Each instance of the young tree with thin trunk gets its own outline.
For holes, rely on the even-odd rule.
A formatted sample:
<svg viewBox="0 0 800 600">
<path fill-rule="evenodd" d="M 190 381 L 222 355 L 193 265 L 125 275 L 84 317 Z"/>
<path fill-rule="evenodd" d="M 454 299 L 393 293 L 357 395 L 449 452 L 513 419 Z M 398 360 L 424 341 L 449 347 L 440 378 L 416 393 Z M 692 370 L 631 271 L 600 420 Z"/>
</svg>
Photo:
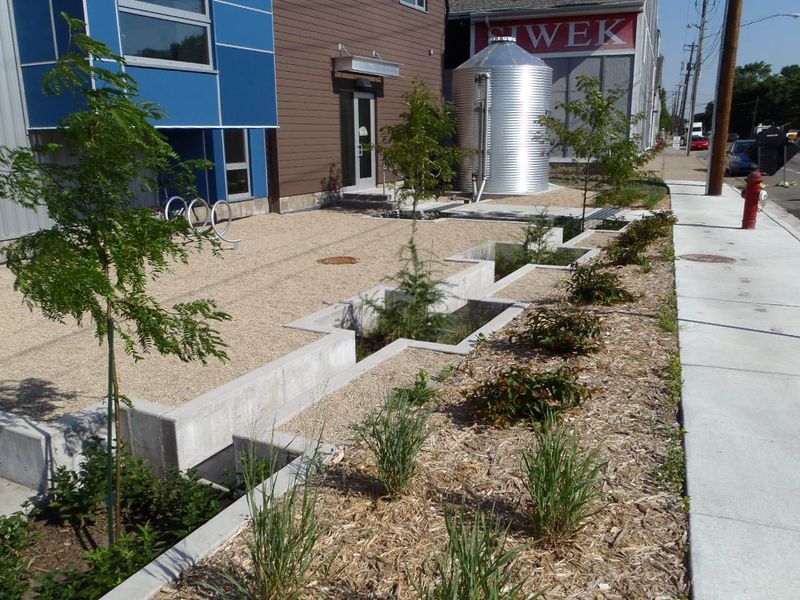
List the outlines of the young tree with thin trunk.
<svg viewBox="0 0 800 600">
<path fill-rule="evenodd" d="M 452 104 L 442 102 L 427 89 L 421 80 L 415 79 L 411 89 L 404 96 L 406 111 L 401 114 L 399 122 L 382 128 L 383 144 L 378 148 L 388 169 L 403 177 L 403 186 L 398 192 L 401 200 L 412 200 L 412 227 L 410 239 L 400 252 L 405 265 L 393 278 L 405 301 L 382 304 L 367 302 L 378 314 L 377 330 L 388 339 L 407 337 L 418 339 L 432 339 L 450 324 L 450 316 L 435 312 L 434 307 L 443 300 L 445 295 L 440 286 L 442 282 L 433 278 L 432 268 L 420 257 L 415 239 L 419 202 L 434 198 L 456 177 L 455 168 L 465 154 L 459 147 L 447 144 L 456 131 Z"/>
<path fill-rule="evenodd" d="M 119 447 L 117 443 L 116 494 L 112 480 L 114 443 L 120 432 L 120 402 L 127 402 L 117 376 L 114 335 L 119 334 L 127 354 L 137 361 L 152 350 L 188 361 L 227 360 L 226 345 L 213 325 L 231 318 L 207 298 L 164 307 L 148 291 L 149 282 L 169 271 L 173 263 L 187 263 L 190 249 L 199 249 L 203 242 L 210 241 L 216 254 L 220 247 L 206 235 L 193 233 L 184 219 L 162 220 L 149 209 L 136 208 L 135 189 L 156 190 L 168 180 L 171 188 L 193 192 L 196 169 L 209 166 L 203 161 L 182 162 L 163 136 L 152 124 L 165 116 L 156 106 L 138 98 L 136 81 L 121 68 L 124 59 L 113 54 L 107 46 L 86 36 L 84 23 L 63 15 L 70 27 L 72 52 L 62 56 L 44 83 L 48 94 L 70 94 L 83 108 L 66 116 L 58 129 L 59 142 L 28 148 L 0 148 L 0 195 L 27 207 L 46 211 L 53 222 L 52 227 L 21 238 L 3 249 L 16 286 L 30 308 L 38 307 L 48 319 L 63 322 L 72 317 L 79 325 L 90 324 L 99 342 L 108 344 L 108 421 L 107 425 L 109 538 L 112 545 L 120 533 L 119 488 Z"/>
<path fill-rule="evenodd" d="M 585 218 L 589 192 L 594 190 L 602 201 L 613 202 L 631 193 L 631 185 L 643 175 L 642 168 L 654 157 L 654 152 L 640 150 L 640 136 L 632 133 L 633 127 L 644 118 L 641 114 L 630 117 L 625 112 L 618 109 L 617 105 L 623 94 L 619 89 L 603 92 L 598 79 L 583 75 L 578 77 L 577 88 L 583 98 L 558 104 L 557 108 L 563 109 L 569 116 L 569 126 L 564 120 L 550 116 L 541 117 L 540 122 L 547 127 L 553 139 L 553 146 L 573 154 L 575 162 L 582 166 L 583 197 L 581 223 L 581 232 L 585 227 Z M 592 182 L 591 173 L 594 164 L 597 179 Z"/>
</svg>

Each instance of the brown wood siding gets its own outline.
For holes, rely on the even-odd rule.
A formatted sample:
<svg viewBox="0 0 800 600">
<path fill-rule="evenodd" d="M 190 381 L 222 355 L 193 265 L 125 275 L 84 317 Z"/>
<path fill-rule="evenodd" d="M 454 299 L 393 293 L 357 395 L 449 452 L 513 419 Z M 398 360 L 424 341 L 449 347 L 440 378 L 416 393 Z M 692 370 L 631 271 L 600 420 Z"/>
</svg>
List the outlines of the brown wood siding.
<svg viewBox="0 0 800 600">
<path fill-rule="evenodd" d="M 423 12 L 404 5 L 397 0 L 274 0 L 273 6 L 276 54 L 279 129 L 277 133 L 280 191 L 283 197 L 322 191 L 333 167 L 334 173 L 341 165 L 340 101 L 338 87 L 347 85 L 351 76 L 333 76 L 331 59 L 339 55 L 339 43 L 343 44 L 351 54 L 371 57 L 374 49 L 386 61 L 399 63 L 401 76 L 397 78 L 372 79 L 377 87 L 376 116 L 378 130 L 397 121 L 403 109 L 402 97 L 414 78 L 421 78 L 430 90 L 441 96 L 445 20 L 446 14 L 445 0 L 428 0 L 428 11 Z M 377 175 L 380 182 L 381 169 L 378 163 Z"/>
</svg>

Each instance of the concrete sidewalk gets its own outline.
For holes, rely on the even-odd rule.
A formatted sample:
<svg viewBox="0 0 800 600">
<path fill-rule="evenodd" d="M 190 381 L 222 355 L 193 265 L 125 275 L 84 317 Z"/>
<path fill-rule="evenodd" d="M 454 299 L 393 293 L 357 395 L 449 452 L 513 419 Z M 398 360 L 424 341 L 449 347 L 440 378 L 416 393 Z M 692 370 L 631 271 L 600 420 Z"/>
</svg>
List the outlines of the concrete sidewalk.
<svg viewBox="0 0 800 600">
<path fill-rule="evenodd" d="M 796 220 L 774 205 L 760 214 L 756 231 L 740 230 L 743 200 L 728 186 L 723 197 L 706 197 L 702 181 L 670 181 L 673 209 L 680 221 L 675 228 L 676 279 L 684 385 L 683 397 L 688 493 L 690 497 L 690 543 L 694 598 L 698 600 L 772 600 L 800 598 L 800 276 L 800 237 Z"/>
</svg>

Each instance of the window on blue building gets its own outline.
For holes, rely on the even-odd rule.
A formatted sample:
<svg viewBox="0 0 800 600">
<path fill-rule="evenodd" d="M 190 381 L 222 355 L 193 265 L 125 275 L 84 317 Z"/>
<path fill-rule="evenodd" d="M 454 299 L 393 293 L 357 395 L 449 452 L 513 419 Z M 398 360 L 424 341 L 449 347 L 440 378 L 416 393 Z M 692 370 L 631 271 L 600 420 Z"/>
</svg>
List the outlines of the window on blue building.
<svg viewBox="0 0 800 600">
<path fill-rule="evenodd" d="M 250 187 L 248 147 L 246 129 L 225 129 L 224 134 L 225 166 L 228 199 L 250 198 L 251 194 Z"/>
<path fill-rule="evenodd" d="M 123 53 L 130 64 L 149 66 L 202 68 L 211 66 L 210 35 L 210 23 L 207 0 L 119 0 L 120 12 L 120 25 Z"/>
</svg>

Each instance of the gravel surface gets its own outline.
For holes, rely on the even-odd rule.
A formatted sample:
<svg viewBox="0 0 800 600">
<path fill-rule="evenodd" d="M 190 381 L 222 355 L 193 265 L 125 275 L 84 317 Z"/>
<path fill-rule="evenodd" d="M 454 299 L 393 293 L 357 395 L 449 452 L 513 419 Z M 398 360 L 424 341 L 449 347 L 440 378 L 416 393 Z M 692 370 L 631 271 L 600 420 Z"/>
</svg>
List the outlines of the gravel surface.
<svg viewBox="0 0 800 600">
<path fill-rule="evenodd" d="M 344 387 L 325 397 L 319 404 L 307 410 L 279 428 L 280 430 L 310 439 L 318 439 L 321 430 L 323 441 L 338 445 L 352 442 L 353 426 L 361 421 L 368 412 L 382 405 L 393 389 L 400 387 L 411 387 L 420 369 L 424 368 L 432 379 L 446 367 L 457 364 L 462 356 L 416 349 L 407 349 L 399 354 L 371 369 Z"/>
<path fill-rule="evenodd" d="M 122 391 L 129 396 L 177 406 L 317 339 L 319 335 L 283 327 L 286 323 L 378 285 L 401 265 L 397 254 L 410 235 L 411 221 L 375 219 L 333 211 L 311 211 L 287 215 L 268 215 L 240 220 L 232 226 L 230 235 L 242 238 L 240 250 L 226 250 L 222 261 L 207 252 L 190 256 L 189 265 L 179 265 L 152 286 L 153 292 L 166 306 L 196 298 L 210 297 L 234 318 L 218 328 L 228 344 L 229 363 L 210 362 L 206 367 L 152 354 L 136 365 L 119 350 L 118 366 Z M 40 419 L 51 419 L 104 400 L 106 348 L 99 346 L 91 329 L 51 322 L 22 304 L 22 296 L 13 290 L 13 278 L 9 270 L 0 267 L 0 409 Z M 442 220 L 418 223 L 418 247 L 432 257 L 444 258 L 484 241 L 507 238 L 519 229 L 519 224 L 454 220 Z M 323 265 L 316 260 L 333 256 L 355 256 L 359 263 Z M 466 264 L 445 262 L 436 275 L 442 277 L 466 268 Z"/>
<path fill-rule="evenodd" d="M 563 295 L 563 286 L 569 275 L 569 271 L 556 269 L 537 268 L 493 295 L 498 297 L 545 304 L 559 301 Z"/>
</svg>

